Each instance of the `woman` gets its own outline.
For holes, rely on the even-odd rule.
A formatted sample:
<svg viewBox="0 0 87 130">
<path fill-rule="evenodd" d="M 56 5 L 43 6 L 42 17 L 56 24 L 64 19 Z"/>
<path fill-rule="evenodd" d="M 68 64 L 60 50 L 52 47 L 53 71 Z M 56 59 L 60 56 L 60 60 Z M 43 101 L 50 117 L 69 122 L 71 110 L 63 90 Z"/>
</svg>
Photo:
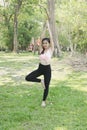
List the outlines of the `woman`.
<svg viewBox="0 0 87 130">
<path fill-rule="evenodd" d="M 40 61 L 38 69 L 32 72 L 26 76 L 26 80 L 28 81 L 35 82 L 40 82 L 44 88 L 44 92 L 43 96 L 42 105 L 44 108 L 46 105 L 46 101 L 48 94 L 50 81 L 51 79 L 51 68 L 50 64 L 52 55 L 53 54 L 54 46 L 52 41 L 52 37 L 51 40 L 48 38 L 43 38 L 42 41 L 42 50 L 39 57 Z M 36 77 L 41 76 L 39 75 L 43 75 L 44 76 L 44 80 L 42 80 Z"/>
</svg>

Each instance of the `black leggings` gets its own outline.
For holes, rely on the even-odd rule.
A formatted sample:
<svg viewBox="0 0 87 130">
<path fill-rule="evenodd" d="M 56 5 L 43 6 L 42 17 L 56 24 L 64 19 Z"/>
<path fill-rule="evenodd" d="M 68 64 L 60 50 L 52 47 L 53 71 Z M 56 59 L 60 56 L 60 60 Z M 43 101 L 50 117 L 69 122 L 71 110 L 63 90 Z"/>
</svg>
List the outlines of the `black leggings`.
<svg viewBox="0 0 87 130">
<path fill-rule="evenodd" d="M 37 78 L 38 76 L 43 75 L 44 76 L 44 80 L 45 86 L 43 97 L 43 101 L 45 101 L 47 97 L 49 89 L 49 85 L 51 78 L 51 69 L 50 65 L 45 65 L 39 64 L 39 65 L 38 69 L 34 71 L 27 75 L 25 79 L 28 81 L 35 82 L 41 82 L 41 79 Z"/>
</svg>

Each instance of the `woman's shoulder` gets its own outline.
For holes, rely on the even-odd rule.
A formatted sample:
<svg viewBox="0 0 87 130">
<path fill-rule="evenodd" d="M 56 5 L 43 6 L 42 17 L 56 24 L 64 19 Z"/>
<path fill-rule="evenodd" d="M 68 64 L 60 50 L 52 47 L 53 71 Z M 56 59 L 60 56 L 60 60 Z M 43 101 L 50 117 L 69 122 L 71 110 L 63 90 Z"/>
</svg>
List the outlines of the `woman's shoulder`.
<svg viewBox="0 0 87 130">
<path fill-rule="evenodd" d="M 53 51 L 51 47 L 48 49 L 48 51 L 50 54 L 51 56 L 53 53 Z"/>
<path fill-rule="evenodd" d="M 53 49 L 50 47 L 48 50 L 52 53 L 53 53 Z"/>
</svg>

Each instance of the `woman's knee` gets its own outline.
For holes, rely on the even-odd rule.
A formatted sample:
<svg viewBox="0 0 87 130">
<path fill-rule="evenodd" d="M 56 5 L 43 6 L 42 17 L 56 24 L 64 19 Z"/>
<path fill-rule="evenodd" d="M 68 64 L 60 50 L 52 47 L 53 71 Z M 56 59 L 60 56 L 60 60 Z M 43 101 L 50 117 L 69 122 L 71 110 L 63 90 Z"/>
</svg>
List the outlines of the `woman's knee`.
<svg viewBox="0 0 87 130">
<path fill-rule="evenodd" d="M 25 78 L 26 81 L 30 81 L 31 80 L 29 75 L 28 74 Z"/>
</svg>

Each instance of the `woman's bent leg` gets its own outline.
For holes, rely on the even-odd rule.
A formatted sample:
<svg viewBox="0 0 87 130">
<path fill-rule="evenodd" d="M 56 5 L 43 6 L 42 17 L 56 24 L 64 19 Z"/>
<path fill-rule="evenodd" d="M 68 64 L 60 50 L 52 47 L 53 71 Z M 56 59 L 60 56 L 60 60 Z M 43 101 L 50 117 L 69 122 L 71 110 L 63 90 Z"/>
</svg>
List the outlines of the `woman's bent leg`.
<svg viewBox="0 0 87 130">
<path fill-rule="evenodd" d="M 40 73 L 39 69 L 36 70 L 27 75 L 25 79 L 28 81 L 35 82 L 41 82 L 41 79 L 36 78 L 41 75 L 41 71 Z"/>
</svg>

